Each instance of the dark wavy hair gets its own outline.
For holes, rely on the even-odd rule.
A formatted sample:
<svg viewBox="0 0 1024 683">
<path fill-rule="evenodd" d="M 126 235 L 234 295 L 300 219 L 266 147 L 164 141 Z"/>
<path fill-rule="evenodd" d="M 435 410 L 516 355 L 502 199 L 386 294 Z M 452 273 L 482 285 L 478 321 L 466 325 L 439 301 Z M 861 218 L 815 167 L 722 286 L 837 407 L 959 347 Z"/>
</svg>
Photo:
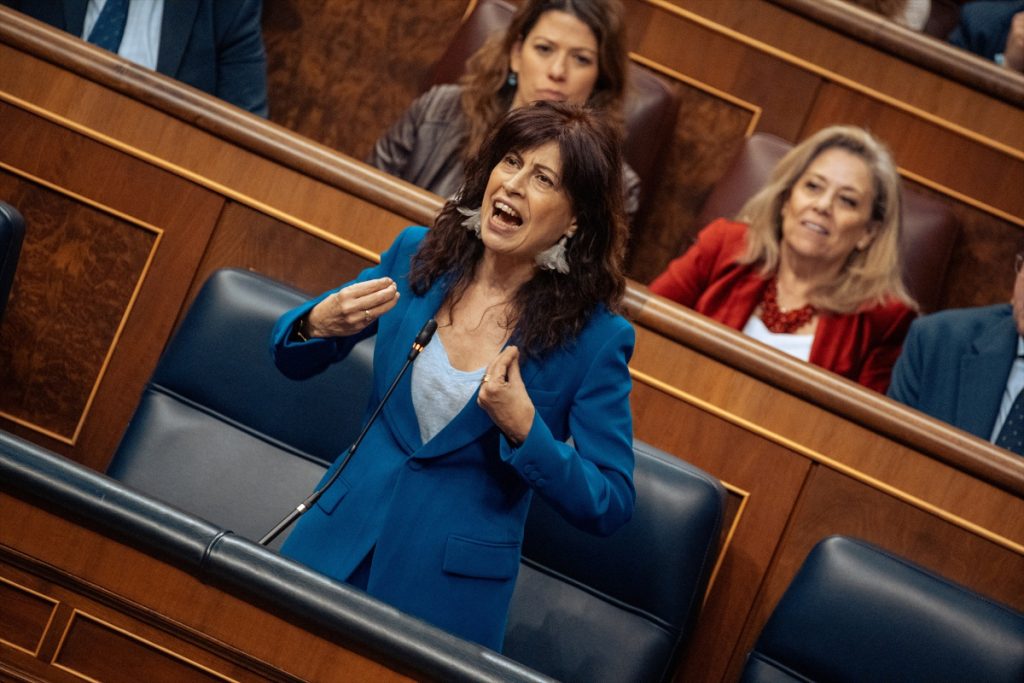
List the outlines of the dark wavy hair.
<svg viewBox="0 0 1024 683">
<path fill-rule="evenodd" d="M 588 106 L 602 111 L 618 125 L 622 124 L 621 108 L 627 81 L 627 51 L 623 9 L 619 0 L 526 0 L 519 6 L 506 32 L 493 35 L 467 62 L 466 71 L 460 82 L 463 87 L 461 104 L 469 122 L 467 134 L 466 159 L 472 157 L 484 138 L 511 105 L 516 88 L 507 83 L 510 67 L 510 53 L 515 43 L 526 38 L 540 18 L 548 11 L 561 11 L 576 17 L 593 32 L 598 44 L 598 78 L 588 101 Z"/>
<path fill-rule="evenodd" d="M 463 186 L 456 197 L 447 201 L 413 259 L 409 278 L 414 292 L 423 295 L 434 283 L 443 280 L 453 301 L 458 301 L 468 285 L 485 250 L 482 241 L 462 224 L 465 219 L 458 208 L 480 208 L 491 173 L 508 152 L 524 153 L 552 141 L 558 145 L 562 163 L 561 180 L 577 224 L 577 232 L 566 244 L 567 274 L 541 269 L 515 293 L 508 325 L 513 329 L 513 340 L 524 354 L 537 357 L 576 338 L 599 303 L 618 313 L 625 286 L 623 266 L 627 227 L 623 204 L 620 139 L 617 128 L 602 115 L 587 108 L 562 103 L 538 102 L 510 111 L 486 139 L 477 156 L 467 162 Z"/>
</svg>

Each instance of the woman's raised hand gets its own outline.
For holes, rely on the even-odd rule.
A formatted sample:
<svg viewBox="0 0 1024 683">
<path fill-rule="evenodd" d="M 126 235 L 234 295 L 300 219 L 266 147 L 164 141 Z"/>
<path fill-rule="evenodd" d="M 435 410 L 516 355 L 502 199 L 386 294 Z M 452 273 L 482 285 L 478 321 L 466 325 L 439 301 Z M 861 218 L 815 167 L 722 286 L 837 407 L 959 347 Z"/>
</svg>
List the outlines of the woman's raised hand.
<svg viewBox="0 0 1024 683">
<path fill-rule="evenodd" d="M 337 337 L 351 335 L 361 331 L 379 317 L 394 307 L 399 297 L 397 287 L 391 278 L 385 277 L 352 284 L 327 297 L 315 306 L 307 315 L 306 334 L 310 337 Z"/>
<path fill-rule="evenodd" d="M 535 408 L 527 392 L 520 373 L 518 348 L 514 346 L 507 346 L 487 366 L 478 395 L 478 403 L 507 437 L 517 445 L 525 441 L 532 425 L 535 413 Z"/>
</svg>

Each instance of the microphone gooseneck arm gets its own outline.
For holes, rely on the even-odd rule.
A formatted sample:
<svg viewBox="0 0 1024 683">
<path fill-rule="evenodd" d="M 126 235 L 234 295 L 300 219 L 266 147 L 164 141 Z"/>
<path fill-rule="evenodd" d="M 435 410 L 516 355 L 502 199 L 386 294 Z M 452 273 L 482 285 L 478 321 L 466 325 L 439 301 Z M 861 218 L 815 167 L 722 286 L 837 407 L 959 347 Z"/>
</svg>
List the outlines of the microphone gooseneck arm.
<svg viewBox="0 0 1024 683">
<path fill-rule="evenodd" d="M 368 431 L 379 415 L 388 399 L 411 364 L 430 341 L 437 328 L 437 322 L 433 319 L 429 319 L 424 325 L 415 338 L 405 362 L 372 414 L 336 469 L 325 483 L 314 491 L 262 538 L 258 541 L 260 545 L 265 546 L 269 544 L 317 501 L 322 495 L 337 479 L 352 457 Z"/>
</svg>

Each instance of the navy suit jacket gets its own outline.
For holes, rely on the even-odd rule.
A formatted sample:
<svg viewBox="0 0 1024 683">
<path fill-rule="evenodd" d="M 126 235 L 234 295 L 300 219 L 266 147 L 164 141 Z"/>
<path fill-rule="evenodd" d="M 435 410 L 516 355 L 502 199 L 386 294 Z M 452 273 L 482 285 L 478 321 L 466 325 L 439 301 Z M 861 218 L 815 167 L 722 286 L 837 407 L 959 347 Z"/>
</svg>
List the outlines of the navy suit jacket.
<svg viewBox="0 0 1024 683">
<path fill-rule="evenodd" d="M 337 579 L 346 580 L 372 548 L 373 554 L 368 593 L 461 637 L 500 651 L 509 604 L 519 567 L 523 529 L 532 494 L 541 495 L 573 524 L 598 534 L 609 534 L 630 519 L 634 504 L 632 430 L 628 363 L 634 344 L 634 329 L 622 318 L 599 306 L 575 341 L 540 358 L 521 359 L 521 374 L 537 413 L 525 442 L 513 448 L 473 397 L 441 432 L 423 444 L 410 392 L 412 371 L 406 373 L 339 479 L 301 516 L 281 552 Z M 271 346 L 278 368 L 295 379 L 311 376 L 345 355 L 358 340 L 375 333 L 373 408 L 377 405 L 400 370 L 422 325 L 436 314 L 446 295 L 445 283 L 437 283 L 422 297 L 413 293 L 406 278 L 411 259 L 427 231 L 424 227 L 404 230 L 377 266 L 362 272 L 357 281 L 389 276 L 397 283 L 399 303 L 357 336 L 300 342 L 292 336 L 293 326 L 327 293 L 285 314 L 276 325 Z"/>
<path fill-rule="evenodd" d="M 949 43 L 989 59 L 1004 51 L 1012 18 L 1016 13 L 1024 11 L 1024 0 L 1014 2 L 984 0 L 965 4 L 960 8 L 960 20 L 948 38 Z"/>
<path fill-rule="evenodd" d="M 261 0 L 165 0 L 158 56 L 157 71 L 204 91 L 261 116 L 267 116 L 266 56 L 261 33 Z M 0 0 L 2 4 L 77 36 L 82 34 L 88 0 Z"/>
<path fill-rule="evenodd" d="M 1010 370 L 1017 352 L 1018 334 L 1010 304 L 1001 304 L 985 307 L 946 310 L 916 319 L 911 326 L 900 357 L 895 366 L 888 394 L 897 400 L 986 440 L 990 438 Z"/>
</svg>

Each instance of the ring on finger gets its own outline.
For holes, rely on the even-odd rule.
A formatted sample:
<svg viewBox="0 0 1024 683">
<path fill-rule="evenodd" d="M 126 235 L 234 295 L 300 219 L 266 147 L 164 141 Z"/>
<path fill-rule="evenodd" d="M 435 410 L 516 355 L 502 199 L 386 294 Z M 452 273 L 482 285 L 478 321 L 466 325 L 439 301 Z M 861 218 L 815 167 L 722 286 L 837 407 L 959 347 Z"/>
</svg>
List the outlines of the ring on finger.
<svg viewBox="0 0 1024 683">
<path fill-rule="evenodd" d="M 364 321 L 368 323 L 369 322 L 371 321 L 371 316 L 370 312 L 366 309 L 365 308 L 363 312 L 364 314 Z"/>
</svg>

